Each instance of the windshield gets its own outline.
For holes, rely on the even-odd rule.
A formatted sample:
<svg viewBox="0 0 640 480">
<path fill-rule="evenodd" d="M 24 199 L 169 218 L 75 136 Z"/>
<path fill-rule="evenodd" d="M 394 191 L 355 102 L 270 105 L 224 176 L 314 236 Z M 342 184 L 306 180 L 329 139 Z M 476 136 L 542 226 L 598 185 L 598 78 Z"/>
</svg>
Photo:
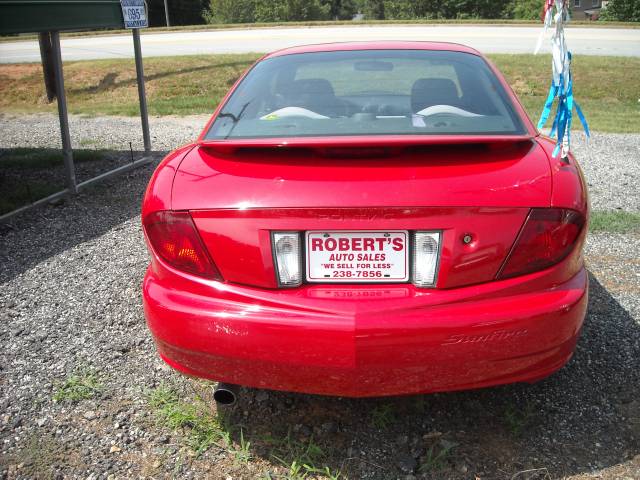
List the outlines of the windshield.
<svg viewBox="0 0 640 480">
<path fill-rule="evenodd" d="M 260 61 L 248 74 L 231 96 L 206 135 L 205 139 L 402 134 L 523 134 L 522 124 L 502 86 L 484 60 L 476 55 L 460 52 L 424 50 L 355 50 L 284 55 Z"/>
</svg>

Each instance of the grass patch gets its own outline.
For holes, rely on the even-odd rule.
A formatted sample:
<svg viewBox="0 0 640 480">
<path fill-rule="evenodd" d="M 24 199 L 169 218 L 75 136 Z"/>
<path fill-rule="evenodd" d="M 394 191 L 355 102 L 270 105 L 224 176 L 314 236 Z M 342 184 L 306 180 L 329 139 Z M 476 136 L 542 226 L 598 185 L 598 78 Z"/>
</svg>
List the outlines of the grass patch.
<svg viewBox="0 0 640 480">
<path fill-rule="evenodd" d="M 154 115 L 182 115 L 200 113 L 212 113 L 216 105 L 241 73 L 260 55 L 256 54 L 206 56 L 162 57 L 145 59 L 145 72 L 149 114 Z M 65 82 L 69 112 L 77 114 L 139 116 L 135 66 L 132 60 L 118 60 L 65 62 Z M 43 98 L 44 94 L 41 68 L 39 64 L 0 65 L 0 110 L 11 112 L 56 112 L 56 104 L 46 104 Z"/>
<path fill-rule="evenodd" d="M 285 474 L 274 476 L 267 474 L 265 478 L 272 479 L 300 480 L 310 478 L 316 478 L 319 476 L 331 480 L 337 480 L 345 478 L 340 471 L 334 471 L 329 467 L 322 464 L 327 455 L 323 448 L 319 445 L 311 438 L 305 441 L 300 441 L 293 438 L 290 429 L 286 436 L 282 438 L 267 437 L 262 440 L 269 448 L 271 452 L 271 457 L 278 463 L 285 468 Z"/>
<path fill-rule="evenodd" d="M 623 233 L 636 232 L 640 231 L 640 214 L 623 211 L 591 211 L 589 228 L 591 232 L 600 232 Z"/>
<path fill-rule="evenodd" d="M 53 401 L 57 403 L 66 402 L 75 403 L 87 399 L 93 398 L 101 393 L 103 389 L 103 385 L 101 384 L 97 375 L 93 370 L 83 370 L 74 374 L 58 385 L 53 396 Z"/>
<path fill-rule="evenodd" d="M 56 149 L 20 148 L 0 149 L 0 215 L 14 210 L 21 207 L 65 189 L 63 173 L 57 181 L 51 174 L 51 169 L 56 168 L 62 169 L 64 163 L 62 150 Z M 78 164 L 86 162 L 102 160 L 107 156 L 107 152 L 103 150 L 88 150 L 76 149 L 74 153 L 74 163 Z"/>
<path fill-rule="evenodd" d="M 640 69 L 640 58 L 576 56 L 572 63 L 572 69 L 574 81 L 574 96 L 584 112 L 590 127 L 593 131 L 627 133 L 640 132 L 640 76 L 632 74 Z M 523 55 L 495 54 L 489 56 L 502 72 L 520 99 L 533 121 L 537 123 L 549 90 L 551 67 L 551 57 L 547 55 Z M 583 129 L 575 115 L 573 129 Z M 548 121 L 544 132 L 548 133 L 552 122 Z"/>
<path fill-rule="evenodd" d="M 422 457 L 422 462 L 419 468 L 419 472 L 433 472 L 441 470 L 445 467 L 447 462 L 451 455 L 452 450 L 459 444 L 445 440 L 440 440 L 439 442 L 432 445 L 427 449 L 426 454 Z"/>
<path fill-rule="evenodd" d="M 185 55 L 181 57 L 157 57 L 145 59 L 145 67 L 149 112 L 153 115 L 211 114 L 218 103 L 237 78 L 260 54 Z M 575 98 L 581 105 L 593 130 L 605 132 L 640 132 L 640 105 L 637 100 L 640 89 L 640 76 L 631 74 L 640 70 L 640 58 L 577 56 L 573 63 Z M 65 79 L 69 111 L 76 114 L 138 116 L 138 105 L 135 68 L 133 60 L 111 60 L 65 62 Z M 550 79 L 551 59 L 549 55 L 519 55 L 495 54 L 489 56 L 503 72 L 534 121 L 538 118 L 548 91 Z M 41 68 L 39 64 L 0 64 L 0 110 L 8 112 L 55 112 L 55 105 L 43 101 L 44 94 Z M 574 128 L 581 128 L 578 122 L 574 122 Z"/>
<path fill-rule="evenodd" d="M 524 408 L 520 408 L 514 404 L 509 404 L 504 411 L 504 423 L 507 428 L 513 435 L 518 437 L 522 435 L 527 426 L 531 423 L 534 412 L 534 405 L 530 403 L 527 403 Z"/>
<path fill-rule="evenodd" d="M 185 437 L 187 446 L 193 450 L 197 457 L 212 446 L 223 440 L 230 444 L 229 434 L 223 429 L 217 415 L 213 413 L 210 407 L 202 398 L 198 397 L 192 402 L 188 402 L 181 399 L 177 391 L 165 384 L 161 384 L 149 394 L 149 404 L 154 408 L 161 423 L 174 430 L 182 431 Z"/>
<path fill-rule="evenodd" d="M 0 197 L 0 215 L 7 213 L 29 204 L 39 199 L 45 198 L 65 188 L 60 185 L 54 185 L 39 181 L 28 183 L 17 183 L 13 182 L 7 185 L 2 187 L 2 193 Z M 1 185 L 7 182 L 0 182 Z"/>
<path fill-rule="evenodd" d="M 391 403 L 384 403 L 377 406 L 372 410 L 371 415 L 371 419 L 373 426 L 379 429 L 383 430 L 387 428 L 395 422 L 397 417 L 397 413 Z"/>
<path fill-rule="evenodd" d="M 316 478 L 325 478 L 331 480 L 343 479 L 342 474 L 325 465 L 328 454 L 311 438 L 303 441 L 295 439 L 290 430 L 285 434 L 276 437 L 271 431 L 262 435 L 249 435 L 247 429 L 234 422 L 232 413 L 222 415 L 215 412 L 210 401 L 206 399 L 198 386 L 194 390 L 194 395 L 187 398 L 181 395 L 175 388 L 163 383 L 148 393 L 148 401 L 160 423 L 180 433 L 183 437 L 185 446 L 189 447 L 197 457 L 213 446 L 227 453 L 237 467 L 243 467 L 250 464 L 255 459 L 254 449 L 261 452 L 260 456 L 269 457 L 277 467 L 278 473 L 264 472 L 261 478 L 298 480 Z"/>
<path fill-rule="evenodd" d="M 63 155 L 63 151 L 58 149 L 36 148 L 13 148 L 15 149 L 0 150 L 0 168 L 6 168 L 23 170 L 46 169 L 59 166 L 64 164 Z M 73 149 L 74 164 L 105 159 L 107 154 L 105 150 L 93 150 Z"/>
</svg>

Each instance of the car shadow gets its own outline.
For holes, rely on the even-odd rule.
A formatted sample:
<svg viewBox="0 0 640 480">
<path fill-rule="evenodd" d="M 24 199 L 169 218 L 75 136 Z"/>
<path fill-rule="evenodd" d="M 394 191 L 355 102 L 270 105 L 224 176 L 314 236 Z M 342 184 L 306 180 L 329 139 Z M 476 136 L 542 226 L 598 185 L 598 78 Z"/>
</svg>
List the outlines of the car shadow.
<svg viewBox="0 0 640 480">
<path fill-rule="evenodd" d="M 250 442 L 251 454 L 288 469 L 302 465 L 333 474 L 340 472 L 350 478 L 400 478 L 404 475 L 422 475 L 426 478 L 552 478 L 581 474 L 635 460 L 640 452 L 640 329 L 632 317 L 594 276 L 590 275 L 589 311 L 578 347 L 572 360 L 556 374 L 535 384 L 517 384 L 472 391 L 376 399 L 344 399 L 249 389 L 243 389 L 237 406 L 220 411 L 225 424 L 237 442 Z M 625 477 L 624 466 L 619 476 Z"/>
</svg>

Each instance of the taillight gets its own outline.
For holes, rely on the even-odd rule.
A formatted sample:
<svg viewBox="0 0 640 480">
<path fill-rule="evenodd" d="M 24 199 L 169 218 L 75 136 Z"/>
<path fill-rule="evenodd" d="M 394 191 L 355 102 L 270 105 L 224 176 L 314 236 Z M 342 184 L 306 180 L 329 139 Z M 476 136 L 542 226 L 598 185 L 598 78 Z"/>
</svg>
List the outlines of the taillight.
<svg viewBox="0 0 640 480">
<path fill-rule="evenodd" d="M 441 232 L 433 232 L 415 231 L 414 236 L 413 257 L 412 268 L 413 272 L 412 276 L 414 284 L 420 287 L 430 287 L 434 286 L 436 282 L 440 254 Z"/>
<path fill-rule="evenodd" d="M 276 265 L 278 282 L 280 286 L 289 287 L 299 286 L 302 281 L 301 254 L 301 249 L 300 234 L 297 232 L 272 232 L 272 247 Z"/>
<path fill-rule="evenodd" d="M 581 214 L 573 210 L 552 208 L 540 208 L 531 210 L 519 235 L 498 276 L 502 279 L 538 271 L 560 262 L 570 254 L 582 230 L 585 220 Z"/>
<path fill-rule="evenodd" d="M 191 217 L 188 212 L 158 211 L 148 215 L 143 222 L 147 237 L 155 253 L 170 265 L 180 270 L 212 279 L 221 280 L 221 276 L 207 252 L 202 242 Z"/>
</svg>

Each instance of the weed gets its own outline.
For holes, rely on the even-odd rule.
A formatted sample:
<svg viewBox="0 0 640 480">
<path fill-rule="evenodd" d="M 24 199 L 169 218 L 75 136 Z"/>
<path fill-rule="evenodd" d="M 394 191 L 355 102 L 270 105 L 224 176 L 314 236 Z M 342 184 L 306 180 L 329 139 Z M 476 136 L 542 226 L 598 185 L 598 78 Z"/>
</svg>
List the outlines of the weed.
<svg viewBox="0 0 640 480">
<path fill-rule="evenodd" d="M 334 472 L 327 465 L 319 466 L 326 455 L 323 449 L 310 438 L 307 442 L 301 442 L 294 439 L 289 431 L 285 437 L 281 439 L 276 439 L 272 437 L 265 438 L 264 442 L 272 447 L 272 452 L 271 456 L 279 463 L 288 469 L 284 477 L 287 480 L 300 480 L 308 478 L 311 475 L 320 475 L 331 480 L 337 480 L 343 478 L 339 471 Z"/>
<path fill-rule="evenodd" d="M 96 373 L 92 370 L 81 370 L 74 374 L 58 385 L 53 397 L 53 402 L 70 402 L 74 403 L 86 399 L 92 398 L 101 392 L 103 387 L 98 378 Z"/>
<path fill-rule="evenodd" d="M 245 440 L 244 435 L 242 428 L 240 430 L 240 442 L 238 448 L 232 447 L 230 441 L 228 444 L 230 447 L 236 463 L 246 465 L 250 461 L 252 456 L 250 450 L 251 442 Z"/>
<path fill-rule="evenodd" d="M 432 445 L 427 451 L 423 459 L 424 459 L 419 469 L 421 472 L 438 471 L 443 469 L 446 461 L 449 457 L 451 452 L 457 445 L 455 442 L 451 442 L 444 440 L 442 440 L 437 443 Z"/>
<path fill-rule="evenodd" d="M 198 396 L 194 402 L 183 402 L 174 388 L 169 387 L 165 384 L 161 384 L 149 394 L 149 403 L 156 411 L 162 423 L 175 430 L 183 430 L 186 436 L 187 444 L 198 456 L 222 439 L 226 442 L 230 439 L 225 436 L 217 417 L 211 411 L 210 407 Z"/>
<path fill-rule="evenodd" d="M 513 404 L 509 404 L 506 408 L 504 414 L 504 421 L 509 431 L 515 436 L 520 436 L 531 421 L 534 410 L 534 405 L 528 402 L 523 409 L 519 408 Z"/>
<path fill-rule="evenodd" d="M 372 417 L 372 422 L 375 427 L 379 429 L 385 429 L 391 425 L 396 419 L 396 413 L 390 403 L 385 403 L 375 407 L 372 411 L 371 415 Z"/>
</svg>

